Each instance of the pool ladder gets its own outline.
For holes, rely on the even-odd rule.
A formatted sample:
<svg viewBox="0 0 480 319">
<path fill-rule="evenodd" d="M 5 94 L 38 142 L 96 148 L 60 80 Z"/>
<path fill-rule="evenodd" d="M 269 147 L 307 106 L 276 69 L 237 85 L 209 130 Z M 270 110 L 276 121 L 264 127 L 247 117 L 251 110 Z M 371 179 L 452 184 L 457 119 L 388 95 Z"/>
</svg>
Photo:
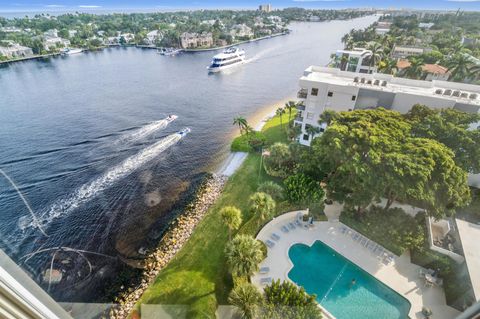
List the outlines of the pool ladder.
<svg viewBox="0 0 480 319">
<path fill-rule="evenodd" d="M 330 286 L 326 293 L 322 299 L 320 303 L 324 302 L 326 298 L 327 298 L 329 294 L 332 290 L 333 288 L 342 276 L 346 269 L 348 265 L 346 262 L 344 265 L 337 276 L 333 282 Z"/>
</svg>

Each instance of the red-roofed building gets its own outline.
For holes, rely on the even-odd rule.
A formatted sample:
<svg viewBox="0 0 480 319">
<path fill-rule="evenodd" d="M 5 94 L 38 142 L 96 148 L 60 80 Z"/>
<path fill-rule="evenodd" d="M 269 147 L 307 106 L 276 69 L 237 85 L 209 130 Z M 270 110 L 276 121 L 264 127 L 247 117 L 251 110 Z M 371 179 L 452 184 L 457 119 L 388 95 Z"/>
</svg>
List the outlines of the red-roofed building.
<svg viewBox="0 0 480 319">
<path fill-rule="evenodd" d="M 436 64 L 424 64 L 422 68 L 423 70 L 426 74 L 425 80 L 429 81 L 434 80 L 442 80 L 447 81 L 450 76 L 450 73 L 446 67 Z M 409 67 L 411 63 L 407 60 L 401 59 L 397 61 L 397 67 L 399 71 L 400 71 Z"/>
</svg>

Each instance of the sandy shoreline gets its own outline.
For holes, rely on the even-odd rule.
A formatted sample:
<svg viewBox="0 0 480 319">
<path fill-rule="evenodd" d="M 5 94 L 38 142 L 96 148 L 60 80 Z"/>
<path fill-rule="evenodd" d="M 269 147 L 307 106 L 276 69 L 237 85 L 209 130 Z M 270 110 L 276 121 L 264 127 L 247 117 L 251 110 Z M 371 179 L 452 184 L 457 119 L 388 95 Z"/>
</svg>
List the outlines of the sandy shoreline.
<svg viewBox="0 0 480 319">
<path fill-rule="evenodd" d="M 285 105 L 288 101 L 295 100 L 295 97 L 290 97 L 272 104 L 267 107 L 263 108 L 249 118 L 248 117 L 248 121 L 254 129 L 258 131 L 262 130 L 268 120 L 272 118 L 275 114 L 277 108 Z M 219 165 L 218 169 L 215 170 L 215 174 L 229 177 L 235 173 L 242 164 L 247 157 L 248 153 L 242 152 L 230 152 L 226 159 Z"/>
</svg>

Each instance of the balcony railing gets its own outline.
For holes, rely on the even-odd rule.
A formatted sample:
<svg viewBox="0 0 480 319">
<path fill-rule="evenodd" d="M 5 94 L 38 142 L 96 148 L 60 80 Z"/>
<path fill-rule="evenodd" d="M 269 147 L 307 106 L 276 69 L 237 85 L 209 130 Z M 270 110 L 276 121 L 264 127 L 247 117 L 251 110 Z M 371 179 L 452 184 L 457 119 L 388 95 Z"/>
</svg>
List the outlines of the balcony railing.
<svg viewBox="0 0 480 319">
<path fill-rule="evenodd" d="M 308 94 L 308 90 L 303 88 L 299 90 L 297 94 L 297 98 L 304 99 L 306 99 Z"/>
<path fill-rule="evenodd" d="M 297 115 L 294 119 L 294 121 L 301 122 L 303 122 L 304 118 L 300 115 Z"/>
</svg>

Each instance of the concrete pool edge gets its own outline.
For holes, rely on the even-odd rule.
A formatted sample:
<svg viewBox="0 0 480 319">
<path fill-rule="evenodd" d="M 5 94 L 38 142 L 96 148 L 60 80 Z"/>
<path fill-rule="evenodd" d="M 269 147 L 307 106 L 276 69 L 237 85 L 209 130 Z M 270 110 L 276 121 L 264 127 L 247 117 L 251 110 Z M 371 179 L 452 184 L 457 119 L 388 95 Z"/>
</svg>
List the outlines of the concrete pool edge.
<svg viewBox="0 0 480 319">
<path fill-rule="evenodd" d="M 349 259 L 338 251 L 333 248 L 323 241 L 319 239 L 320 240 L 316 240 L 310 245 L 303 243 L 297 243 L 290 245 L 288 251 L 288 255 L 290 262 L 293 266 L 288 272 L 289 274 L 295 265 L 290 257 L 290 253 L 291 249 L 295 246 L 304 246 L 312 250 L 315 244 L 319 243 L 324 246 L 338 255 L 348 263 L 359 270 L 359 271 L 364 273 L 374 281 L 383 286 L 399 297 L 403 300 L 408 304 L 408 309 L 407 314 L 410 313 L 410 309 L 412 308 L 411 302 L 404 296 L 400 293 L 383 282 L 354 262 Z M 287 274 L 288 280 L 293 281 Z M 319 304 L 321 303 L 317 301 Z"/>
<path fill-rule="evenodd" d="M 276 241 L 274 248 L 269 248 L 267 257 L 260 265 L 270 267 L 269 273 L 264 275 L 254 274 L 251 278 L 252 283 L 260 289 L 264 289 L 260 278 L 270 277 L 274 279 L 287 280 L 291 281 L 288 277 L 288 272 L 292 269 L 292 264 L 288 256 L 288 251 L 293 244 L 302 243 L 311 246 L 315 241 L 319 240 L 397 293 L 408 300 L 411 306 L 409 314 L 410 319 L 423 318 L 421 311 L 423 306 L 430 308 L 437 319 L 450 319 L 456 317 L 460 312 L 447 305 L 443 289 L 439 287 L 424 287 L 423 282 L 418 277 L 420 267 L 411 263 L 409 254 L 405 254 L 399 257 L 395 257 L 393 263 L 389 265 L 379 264 L 377 260 L 364 249 L 360 249 L 353 240 L 340 233 L 339 227 L 344 225 L 337 221 L 315 222 L 312 229 L 297 228 L 286 234 L 279 228 L 289 222 L 295 221 L 297 214 L 306 211 L 294 211 L 280 215 L 265 225 L 255 237 L 261 241 L 272 240 L 270 236 L 274 232 L 280 235 L 280 240 Z"/>
</svg>

